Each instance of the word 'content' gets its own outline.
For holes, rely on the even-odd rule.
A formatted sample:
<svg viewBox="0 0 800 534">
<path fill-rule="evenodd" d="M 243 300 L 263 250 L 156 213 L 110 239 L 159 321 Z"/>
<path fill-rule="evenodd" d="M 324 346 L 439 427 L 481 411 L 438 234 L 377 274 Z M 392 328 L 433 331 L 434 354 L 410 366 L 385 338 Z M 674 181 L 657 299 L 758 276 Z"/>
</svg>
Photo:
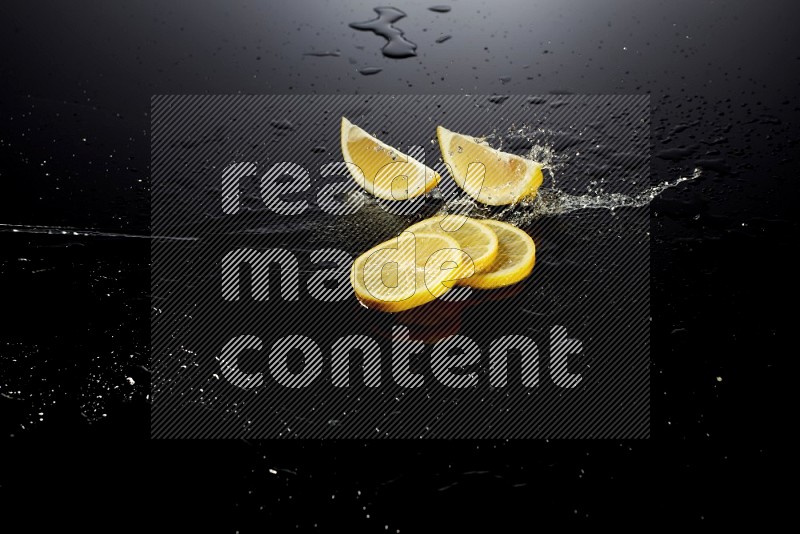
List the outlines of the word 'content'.
<svg viewBox="0 0 800 534">
<path fill-rule="evenodd" d="M 326 366 L 322 351 L 317 343 L 308 337 L 300 335 L 292 335 L 276 339 L 268 355 L 269 373 L 275 383 L 288 388 L 305 388 L 318 380 Z M 476 387 L 487 381 L 478 368 L 486 365 L 479 345 L 467 335 L 452 335 L 435 343 L 430 353 L 430 369 L 437 382 L 446 387 L 457 388 Z M 509 353 L 518 353 L 521 382 L 524 387 L 538 387 L 540 377 L 539 349 L 533 339 L 521 335 L 507 335 L 492 341 L 489 348 L 488 367 L 488 386 L 495 388 L 507 387 L 509 380 Z M 382 386 L 382 351 L 376 340 L 364 335 L 350 335 L 336 340 L 331 348 L 330 369 L 331 384 L 336 387 L 350 387 L 350 351 L 358 351 L 362 357 L 363 382 L 368 388 Z M 251 335 L 241 335 L 230 340 L 222 349 L 221 370 L 224 377 L 235 386 L 246 389 L 265 386 L 265 372 L 243 372 L 238 362 L 242 354 L 251 351 L 261 352 L 265 347 L 261 338 Z M 392 333 L 391 376 L 397 385 L 404 388 L 416 388 L 425 385 L 425 374 L 412 369 L 411 360 L 425 350 L 424 343 L 410 339 L 407 328 L 395 326 Z M 564 388 L 574 388 L 582 381 L 582 375 L 568 371 L 568 356 L 582 353 L 582 344 L 579 340 L 568 338 L 566 327 L 555 326 L 550 329 L 549 363 L 549 377 L 555 385 Z M 302 361 L 302 365 L 290 365 L 290 358 Z"/>
</svg>

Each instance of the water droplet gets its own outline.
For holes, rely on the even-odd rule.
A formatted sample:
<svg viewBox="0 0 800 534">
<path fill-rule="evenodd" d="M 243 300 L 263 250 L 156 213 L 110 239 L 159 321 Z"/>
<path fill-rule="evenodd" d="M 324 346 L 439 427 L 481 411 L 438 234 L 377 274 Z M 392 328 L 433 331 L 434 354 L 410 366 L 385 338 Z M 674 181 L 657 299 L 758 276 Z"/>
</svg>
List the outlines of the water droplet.
<svg viewBox="0 0 800 534">
<path fill-rule="evenodd" d="M 692 155 L 693 151 L 692 148 L 683 147 L 677 148 L 665 149 L 658 152 L 654 155 L 658 158 L 671 161 L 677 161 Z"/>
<path fill-rule="evenodd" d="M 273 128 L 280 130 L 294 130 L 295 126 L 290 121 L 286 120 L 275 120 L 270 123 Z"/>
<path fill-rule="evenodd" d="M 417 45 L 405 39 L 403 31 L 393 26 L 393 23 L 405 17 L 405 13 L 393 7 L 379 7 L 373 10 L 378 14 L 378 18 L 366 22 L 350 23 L 349 26 L 354 29 L 362 31 L 370 31 L 387 39 L 387 44 L 381 49 L 384 55 L 391 58 L 397 59 L 416 56 L 416 49 Z"/>
<path fill-rule="evenodd" d="M 340 51 L 336 50 L 337 51 L 313 51 L 307 52 L 303 54 L 304 56 L 321 57 L 340 57 L 341 55 Z"/>
<path fill-rule="evenodd" d="M 486 98 L 491 103 L 497 104 L 501 104 L 505 102 L 505 101 L 509 99 L 509 95 L 493 95 Z"/>
<path fill-rule="evenodd" d="M 365 67 L 358 69 L 358 72 L 363 75 L 368 76 L 376 74 L 381 72 L 382 70 L 381 68 L 377 67 Z"/>
</svg>

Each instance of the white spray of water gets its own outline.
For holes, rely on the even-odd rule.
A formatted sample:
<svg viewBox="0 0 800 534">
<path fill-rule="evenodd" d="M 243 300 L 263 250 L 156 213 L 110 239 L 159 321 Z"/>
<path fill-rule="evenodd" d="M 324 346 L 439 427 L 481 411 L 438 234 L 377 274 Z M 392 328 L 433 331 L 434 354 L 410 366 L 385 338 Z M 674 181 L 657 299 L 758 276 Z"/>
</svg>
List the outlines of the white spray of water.
<svg viewBox="0 0 800 534">
<path fill-rule="evenodd" d="M 701 170 L 696 167 L 691 175 L 653 185 L 636 194 L 604 193 L 596 182 L 589 182 L 586 194 L 571 193 L 557 187 L 558 172 L 563 166 L 563 159 L 551 146 L 533 143 L 523 157 L 540 163 L 549 183 L 549 187 L 541 187 L 534 198 L 522 200 L 518 203 L 510 206 L 492 217 L 502 219 L 517 225 L 521 225 L 543 217 L 552 217 L 589 209 L 603 209 L 613 211 L 619 208 L 640 208 L 648 206 L 653 200 L 667 190 L 685 182 L 698 179 L 701 175 Z M 467 213 L 476 211 L 477 205 L 470 197 L 464 196 L 447 201 L 440 211 L 443 213 Z M 482 140 L 487 141 L 491 139 L 497 148 L 501 150 L 505 138 L 509 135 L 519 138 L 531 140 L 531 136 L 543 131 L 531 132 L 526 127 L 503 133 L 494 132 Z"/>
<path fill-rule="evenodd" d="M 614 211 L 619 208 L 640 208 L 648 206 L 653 200 L 667 190 L 675 187 L 682 183 L 697 179 L 701 174 L 701 169 L 695 168 L 691 176 L 686 176 L 654 185 L 638 193 L 630 195 L 618 193 L 571 194 L 556 188 L 543 188 L 538 191 L 536 197 L 530 200 L 523 200 L 518 204 L 506 210 L 511 217 L 515 218 L 515 222 L 521 223 L 543 217 L 557 216 L 588 209 L 602 209 Z"/>
</svg>

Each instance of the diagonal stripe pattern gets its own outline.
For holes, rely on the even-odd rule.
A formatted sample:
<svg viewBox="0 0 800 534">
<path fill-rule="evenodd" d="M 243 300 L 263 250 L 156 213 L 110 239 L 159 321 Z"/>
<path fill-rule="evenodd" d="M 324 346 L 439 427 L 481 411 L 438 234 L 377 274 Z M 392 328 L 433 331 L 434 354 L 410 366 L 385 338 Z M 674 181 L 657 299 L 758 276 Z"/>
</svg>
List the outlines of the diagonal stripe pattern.
<svg viewBox="0 0 800 534">
<path fill-rule="evenodd" d="M 316 95 L 212 96 L 153 96 L 151 222 L 154 235 L 184 238 L 153 240 L 151 254 L 152 437 L 162 438 L 488 438 L 645 438 L 649 436 L 649 209 L 583 210 L 544 218 L 519 216 L 524 207 L 486 207 L 466 199 L 442 164 L 435 136 L 436 125 L 477 137 L 486 136 L 494 147 L 520 155 L 549 153 L 543 187 L 574 194 L 603 193 L 633 194 L 649 186 L 649 98 L 636 95 L 591 95 L 511 96 L 505 100 L 469 95 Z M 464 298 L 437 301 L 407 312 L 385 314 L 360 307 L 348 284 L 352 259 L 448 206 L 457 206 L 477 218 L 494 218 L 518 223 L 536 242 L 537 263 L 531 276 L 520 284 L 496 291 L 470 290 Z M 431 168 L 443 177 L 437 188 L 411 201 L 376 200 L 364 194 L 343 163 L 339 146 L 339 122 L 342 116 Z"/>
</svg>

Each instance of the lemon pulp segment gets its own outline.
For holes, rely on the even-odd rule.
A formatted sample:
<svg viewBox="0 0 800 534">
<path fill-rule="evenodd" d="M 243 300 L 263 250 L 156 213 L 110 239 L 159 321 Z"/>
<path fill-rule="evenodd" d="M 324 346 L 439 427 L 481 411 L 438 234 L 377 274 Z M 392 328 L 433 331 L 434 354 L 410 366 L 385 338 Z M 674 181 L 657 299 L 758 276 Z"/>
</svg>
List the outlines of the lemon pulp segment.
<svg viewBox="0 0 800 534">
<path fill-rule="evenodd" d="M 417 160 L 397 150 L 375 138 L 342 116 L 341 127 L 341 149 L 344 160 L 351 175 L 360 186 L 375 196 L 387 200 L 405 200 L 419 196 L 429 191 L 438 184 L 440 177 L 437 173 Z"/>
<path fill-rule="evenodd" d="M 488 270 L 460 280 L 459 284 L 481 289 L 489 289 L 502 287 L 514 284 L 526 278 L 531 272 L 535 263 L 535 245 L 531 237 L 524 231 L 510 224 L 494 220 L 481 221 L 492 229 L 498 237 L 499 245 L 499 250 L 494 263 Z"/>
<path fill-rule="evenodd" d="M 493 264 L 497 256 L 499 248 L 498 238 L 493 230 L 481 221 L 461 215 L 454 214 L 431 217 L 409 227 L 406 231 L 411 232 L 425 232 L 442 233 L 453 238 L 458 242 L 459 246 L 472 260 L 475 272 L 483 272 Z"/>
<path fill-rule="evenodd" d="M 506 205 L 515 203 L 524 197 L 533 196 L 543 181 L 542 164 L 515 155 L 499 151 L 473 137 L 453 132 L 439 125 L 436 132 L 443 160 L 448 165 L 451 175 L 459 187 L 472 197 L 482 203 L 490 205 Z"/>
<path fill-rule="evenodd" d="M 455 239 L 438 233 L 419 233 L 403 232 L 400 236 L 380 244 L 361 255 L 354 261 L 351 271 L 351 283 L 360 302 L 369 308 L 390 312 L 407 310 L 434 300 L 452 288 L 459 279 L 469 276 L 474 272 L 472 264 Z"/>
</svg>

